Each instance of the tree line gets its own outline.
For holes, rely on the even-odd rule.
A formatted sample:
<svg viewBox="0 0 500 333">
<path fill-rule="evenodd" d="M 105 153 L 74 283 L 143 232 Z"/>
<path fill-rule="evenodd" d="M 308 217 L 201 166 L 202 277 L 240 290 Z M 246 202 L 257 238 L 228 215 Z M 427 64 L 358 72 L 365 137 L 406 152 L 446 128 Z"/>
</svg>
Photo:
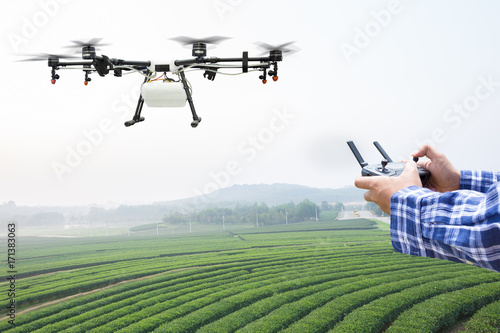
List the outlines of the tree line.
<svg viewBox="0 0 500 333">
<path fill-rule="evenodd" d="M 270 225 L 301 222 L 315 220 L 319 218 L 322 208 L 327 208 L 324 210 L 329 210 L 340 209 L 342 204 L 329 205 L 323 202 L 321 208 L 316 204 L 306 199 L 298 204 L 292 202 L 275 206 L 269 206 L 265 203 L 249 205 L 238 204 L 233 208 L 210 207 L 197 212 L 187 213 L 181 213 L 177 212 L 166 215 L 163 219 L 163 223 L 176 224 L 186 224 L 190 222 L 194 222 L 206 224 L 239 224 Z"/>
</svg>

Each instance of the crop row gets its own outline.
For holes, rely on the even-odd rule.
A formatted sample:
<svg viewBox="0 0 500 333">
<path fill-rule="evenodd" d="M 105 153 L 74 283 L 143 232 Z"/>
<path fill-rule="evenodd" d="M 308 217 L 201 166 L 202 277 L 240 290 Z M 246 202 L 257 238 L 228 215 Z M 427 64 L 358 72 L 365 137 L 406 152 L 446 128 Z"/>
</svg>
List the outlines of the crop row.
<svg viewBox="0 0 500 333">
<path fill-rule="evenodd" d="M 486 306 L 474 314 L 474 316 L 467 322 L 466 327 L 466 332 L 471 332 L 496 333 L 500 331 L 500 301 L 497 301 Z"/>
<path fill-rule="evenodd" d="M 162 224 L 152 223 L 149 224 L 145 224 L 137 226 L 130 228 L 130 231 L 135 232 L 137 232 L 149 230 L 155 230 L 158 228 L 166 228 L 168 227 Z"/>
<path fill-rule="evenodd" d="M 20 272 L 24 276 L 49 272 L 66 267 L 77 268 L 96 262 L 108 262 L 182 253 L 187 249 L 191 252 L 201 252 L 246 249 L 256 246 L 265 246 L 310 244 L 333 235 L 346 239 L 359 238 L 360 235 L 377 233 L 377 230 L 365 230 L 363 221 L 349 223 L 351 228 L 364 227 L 344 234 L 342 230 L 336 230 L 339 226 L 335 223 L 323 223 L 289 225 L 285 228 L 287 232 L 272 234 L 272 238 L 266 239 L 257 235 L 252 241 L 244 242 L 227 233 L 177 235 L 173 236 L 165 235 L 158 237 L 152 237 L 135 239 L 127 237 L 117 237 L 85 239 L 54 239 L 49 242 L 33 241 L 22 243 L 22 257 L 17 258 Z M 311 228 L 317 228 L 323 231 L 301 232 L 289 232 L 294 228 L 306 229 Z M 268 232 L 269 228 L 252 229 L 252 231 Z M 294 234 L 293 239 L 286 239 L 288 234 Z M 241 232 L 249 231 L 246 229 Z"/>
<path fill-rule="evenodd" d="M 395 272 L 393 271 L 374 275 L 352 277 L 341 280 L 330 281 L 316 285 L 310 285 L 297 289 L 281 293 L 277 293 L 270 297 L 262 299 L 248 306 L 223 317 L 220 319 L 202 327 L 198 332 L 232 332 L 247 325 L 242 331 L 274 331 L 282 328 L 297 320 L 309 310 L 301 305 L 297 306 L 303 300 L 315 298 L 317 300 L 321 299 L 320 303 L 341 295 L 345 292 L 349 293 L 358 288 L 367 288 L 378 284 L 401 280 L 414 279 L 420 276 L 442 271 L 442 267 L 431 267 L 425 270 L 418 268 L 406 269 Z"/>
<path fill-rule="evenodd" d="M 154 311 L 162 311 L 156 316 L 147 318 L 142 320 L 136 324 L 129 327 L 122 332 L 128 332 L 149 330 L 163 323 L 180 318 L 177 322 L 177 325 L 192 321 L 191 325 L 201 326 L 203 317 L 206 320 L 213 320 L 217 319 L 216 313 L 220 315 L 229 313 L 245 305 L 252 300 L 258 300 L 271 294 L 278 293 L 284 288 L 289 288 L 291 283 L 296 289 L 298 285 L 307 286 L 325 282 L 349 278 L 350 281 L 361 279 L 366 275 L 380 274 L 385 269 L 377 268 L 373 268 L 360 270 L 356 273 L 350 272 L 334 274 L 331 269 L 326 274 L 313 277 L 303 277 L 299 279 L 289 274 L 280 278 L 276 281 L 269 279 L 264 281 L 260 278 L 257 285 L 243 286 L 244 290 L 240 290 L 232 288 L 225 290 L 221 293 L 217 294 L 211 294 L 210 297 L 194 301 L 175 309 L 176 313 L 168 312 L 160 306 Z M 214 302 L 226 304 L 222 308 L 215 312 L 211 307 Z M 344 280 L 337 283 L 341 284 L 347 280 Z M 186 326 L 182 330 L 189 330 Z M 176 327 L 171 330 L 175 331 Z M 202 312 L 194 312 L 200 310 Z"/>
<path fill-rule="evenodd" d="M 196 284 L 200 280 L 213 278 L 218 279 L 221 274 L 217 268 L 213 267 L 198 269 L 192 271 L 188 270 L 169 273 L 167 276 L 163 275 L 153 277 L 145 281 L 138 281 L 124 284 L 108 290 L 99 292 L 44 308 L 34 312 L 23 315 L 16 322 L 17 326 L 27 327 L 32 331 L 48 324 L 76 316 L 96 309 L 100 309 L 110 303 L 121 300 L 131 298 L 138 295 L 144 295 L 149 291 L 179 284 L 189 283 L 191 281 Z M 226 274 L 237 273 L 238 269 L 225 271 Z"/>
<path fill-rule="evenodd" d="M 191 252 L 227 251 L 242 248 L 249 248 L 251 244 L 235 240 L 231 235 L 220 234 L 204 238 L 201 243 L 197 237 L 177 237 L 171 239 L 164 237 L 134 240 L 125 238 L 100 240 L 96 239 L 89 243 L 89 239 L 77 239 L 63 242 L 58 246 L 37 247 L 30 249 L 28 245 L 23 243 L 22 257 L 17 258 L 18 277 L 25 277 L 57 271 L 88 267 L 100 263 L 110 263 L 127 260 L 173 255 L 183 253 L 187 248 Z"/>
<path fill-rule="evenodd" d="M 98 266 L 38 277 L 26 278 L 22 280 L 22 286 L 30 293 L 20 293 L 16 301 L 20 307 L 36 304 L 107 286 L 119 282 L 160 273 L 170 270 L 184 268 L 190 266 L 222 264 L 236 261 L 240 262 L 247 261 L 272 261 L 277 265 L 281 264 L 281 259 L 302 261 L 306 258 L 309 259 L 313 253 L 316 259 L 326 256 L 333 260 L 336 257 L 340 258 L 344 255 L 348 263 L 351 253 L 355 253 L 356 249 L 346 249 L 335 253 L 324 250 L 298 252 L 294 253 L 288 252 L 276 254 L 267 257 L 251 252 L 236 256 L 220 256 L 210 255 L 190 256 L 188 261 L 181 257 L 165 258 L 157 258 L 153 260 L 135 260 Z M 363 255 L 363 251 L 358 250 L 358 257 Z M 7 295 L 1 295 L 1 302 Z M 380 253 L 388 253 L 385 248 Z M 377 251 L 372 250 L 375 256 Z M 263 254 L 268 252 L 263 250 Z"/>
<path fill-rule="evenodd" d="M 220 299 L 215 303 L 211 302 L 207 304 L 195 304 L 186 315 L 164 324 L 157 329 L 162 332 L 181 332 L 192 331 L 215 320 L 223 317 L 235 311 L 249 306 L 264 299 L 268 299 L 275 295 L 292 295 L 290 300 L 296 299 L 325 290 L 347 285 L 352 285 L 356 283 L 355 281 L 364 281 L 367 285 L 393 279 L 397 279 L 398 274 L 393 271 L 392 274 L 382 273 L 384 278 L 373 278 L 373 276 L 357 276 L 357 278 L 344 281 L 335 278 L 331 271 L 323 275 L 275 282 L 270 281 L 256 288 L 255 287 Z M 258 329 L 251 329 L 252 332 L 267 331 Z"/>
<path fill-rule="evenodd" d="M 404 277 L 386 280 L 381 280 L 376 276 L 371 279 L 358 281 L 345 285 L 338 289 L 328 290 L 319 294 L 304 298 L 298 301 L 279 308 L 260 320 L 254 322 L 244 327 L 240 332 L 273 331 L 283 329 L 287 332 L 321 332 L 334 327 L 347 314 L 357 308 L 371 301 L 389 294 L 397 293 L 407 288 L 433 281 L 448 280 L 456 277 L 457 272 L 463 272 L 459 269 L 443 270 L 422 270 L 411 271 Z M 473 271 L 463 274 L 472 280 Z"/>
<path fill-rule="evenodd" d="M 313 271 L 320 271 L 321 263 L 320 257 L 316 257 L 312 266 L 311 266 L 309 262 L 302 257 L 298 258 L 290 257 L 288 258 L 279 258 L 279 260 L 261 259 L 264 262 L 260 263 L 255 261 L 245 263 L 250 267 L 242 267 L 242 269 L 249 269 L 255 274 L 259 273 L 259 271 L 265 272 L 266 266 L 271 265 L 269 269 L 269 274 L 281 267 L 284 269 L 279 274 L 289 274 L 285 277 L 288 279 L 292 277 L 291 272 L 295 272 L 298 267 L 294 267 L 301 263 L 311 271 L 307 272 L 303 269 L 299 274 L 314 274 Z M 380 260 L 372 262 L 369 264 L 360 264 L 367 261 L 363 256 L 355 260 L 358 264 L 350 268 L 346 266 L 342 267 L 336 260 L 331 258 L 333 256 L 328 256 L 323 260 L 325 264 L 325 270 L 335 270 L 338 272 L 345 270 L 347 275 L 354 275 L 359 274 L 358 270 L 361 268 L 372 267 L 377 267 L 378 272 L 390 270 L 394 268 L 389 266 L 383 267 L 382 262 L 387 261 L 382 254 Z M 36 327 L 42 327 L 51 322 L 61 321 L 61 318 L 52 318 L 53 320 L 49 322 L 50 318 L 47 313 L 43 310 L 43 317 L 40 323 L 36 324 Z M 99 304 L 88 304 L 88 309 L 99 309 L 99 313 L 103 313 L 102 305 L 114 303 L 109 300 L 105 300 Z M 141 283 L 147 288 L 146 284 L 154 282 L 149 280 L 132 283 L 135 284 Z M 67 311 L 63 313 L 68 319 L 75 315 L 70 313 L 71 311 Z M 70 304 L 64 303 L 66 304 L 57 310 L 59 311 L 66 308 L 69 308 Z M 196 278 L 196 272 L 192 271 L 190 277 L 194 279 Z M 144 290 L 138 291 L 142 294 L 139 298 L 144 296 Z M 169 273 L 162 278 L 168 279 L 170 275 Z M 82 309 L 74 309 L 82 314 Z M 110 289 L 106 294 L 113 293 Z M 21 319 L 27 318 L 25 314 Z M 377 259 L 376 255 L 371 259 Z M 126 299 L 132 295 L 127 295 Z M 233 264 L 225 265 L 228 267 Z M 406 264 L 410 266 L 415 264 Z M 211 269 L 215 270 L 216 268 L 212 267 Z M 234 264 L 235 265 L 244 265 L 242 264 Z M 425 265 L 429 265 L 428 261 Z M 120 286 L 120 288 L 124 288 L 124 286 Z M 76 303 L 71 306 L 76 306 Z M 216 269 L 223 269 L 220 267 Z M 188 272 L 184 272 L 186 275 Z M 124 285 L 130 285 L 128 283 Z M 133 288 L 135 291 L 137 288 Z M 35 327 L 31 327 L 33 330 Z"/>
<path fill-rule="evenodd" d="M 177 247 L 175 251 L 169 251 L 165 249 L 161 252 L 152 250 L 146 253 L 141 250 L 126 249 L 121 251 L 117 249 L 112 251 L 115 255 L 106 255 L 107 251 L 87 250 L 77 258 L 73 257 L 75 255 L 70 253 L 58 256 L 54 256 L 47 258 L 33 258 L 32 260 L 20 261 L 18 265 L 19 271 L 18 277 L 21 278 L 50 273 L 77 269 L 81 268 L 90 269 L 94 266 L 100 266 L 106 264 L 113 264 L 121 262 L 128 262 L 132 260 L 147 260 L 162 257 L 176 256 L 180 254 L 187 254 L 191 255 L 195 254 L 204 255 L 210 253 L 224 256 L 226 254 L 230 255 L 235 249 L 226 250 L 222 249 L 213 252 L 209 247 L 205 247 L 202 251 L 198 252 L 192 247 L 185 247 L 190 249 L 189 253 L 181 252 Z M 359 251 L 363 252 L 363 248 L 352 248 L 348 249 L 342 249 L 338 252 L 345 255 L 355 254 Z M 318 247 L 313 250 L 317 252 L 332 251 L 336 246 L 329 246 L 322 249 Z M 364 248 L 371 251 L 375 248 L 378 250 L 384 248 L 387 252 L 387 245 L 377 245 Z M 295 246 L 294 250 L 299 251 L 309 248 L 306 246 Z M 268 252 L 275 256 L 276 248 L 267 248 Z M 252 249 L 242 249 L 247 254 L 252 255 Z M 256 247 L 255 244 L 247 247 Z M 290 251 L 288 248 L 284 250 Z"/>
<path fill-rule="evenodd" d="M 211 292 L 212 289 L 224 288 L 234 280 L 240 282 L 247 281 L 251 275 L 255 279 L 263 279 L 265 275 L 263 274 L 255 276 L 249 273 L 247 267 L 239 267 L 240 271 L 224 275 L 221 272 L 213 278 L 207 279 L 197 279 L 193 282 L 185 283 L 181 281 L 176 281 L 173 285 L 164 287 L 165 283 L 161 284 L 155 284 L 153 289 L 148 291 L 144 288 L 134 295 L 130 293 L 120 301 L 114 302 L 110 300 L 104 305 L 99 306 L 96 310 L 90 311 L 70 319 L 71 324 L 79 322 L 91 321 L 72 329 L 77 330 L 86 331 L 93 327 L 102 325 L 113 320 L 116 316 L 121 317 L 127 314 L 134 314 L 127 316 L 126 320 L 132 320 L 135 315 L 143 309 L 155 304 L 167 301 L 180 296 L 185 296 L 191 293 L 200 297 L 204 294 Z M 60 322 L 58 328 L 67 323 Z M 105 329 L 100 327 L 99 330 L 102 331 Z M 59 316 L 58 321 L 62 319 Z M 221 287 L 224 283 L 225 287 Z"/>
<path fill-rule="evenodd" d="M 304 263 L 306 266 L 311 264 L 311 262 L 306 260 L 301 256 L 297 258 L 293 257 L 284 258 L 286 257 L 273 257 L 268 259 L 260 258 L 253 261 L 233 263 L 226 264 L 226 266 L 238 267 L 246 264 L 251 265 L 252 269 L 257 271 L 262 270 L 266 268 L 271 269 L 274 267 L 283 267 L 287 269 L 287 265 L 292 265 L 291 267 L 297 264 Z M 335 256 L 332 254 L 325 253 L 325 255 L 316 257 L 313 263 L 313 267 L 317 268 L 322 261 L 330 263 L 332 265 L 336 265 Z M 216 267 L 208 266 L 210 270 L 221 269 L 225 267 L 224 265 Z M 352 261 L 353 263 L 358 262 L 363 262 L 363 256 Z M 140 282 L 140 283 L 145 284 L 150 283 L 149 280 Z M 162 278 L 169 279 L 171 275 L 169 274 Z M 188 274 L 195 275 L 195 273 L 187 272 L 182 274 Z M 344 268 L 338 267 L 339 270 L 349 268 Z M 377 258 L 376 254 L 373 259 Z M 31 290 L 30 293 L 31 293 L 35 290 Z M 120 288 L 124 288 L 121 285 Z M 382 261 L 383 259 L 379 259 Z"/>
<path fill-rule="evenodd" d="M 403 313 L 390 327 L 386 332 L 435 332 L 454 323 L 459 317 L 471 315 L 485 305 L 500 299 L 500 281 L 489 283 L 484 283 L 476 286 L 439 295 L 424 302 L 418 304 Z"/>
<path fill-rule="evenodd" d="M 500 280 L 498 276 L 483 272 L 483 275 L 474 275 L 474 279 L 460 277 L 455 279 L 444 281 L 426 283 L 426 284 L 406 289 L 399 293 L 386 296 L 369 303 L 347 315 L 342 322 L 341 321 L 331 332 L 368 332 L 379 331 L 385 326 L 393 321 L 404 311 L 410 308 L 414 305 L 440 294 L 462 289 L 478 284 L 492 282 Z M 474 270 L 474 274 L 479 274 Z"/>
<path fill-rule="evenodd" d="M 97 311 L 86 313 L 85 319 L 91 319 L 91 325 L 95 326 L 96 324 L 111 321 L 114 317 L 122 318 L 127 312 L 126 321 L 132 321 L 136 318 L 147 317 L 152 314 L 151 309 L 147 308 L 148 305 L 156 305 L 172 298 L 178 297 L 178 295 L 174 295 L 167 290 L 160 290 L 159 286 L 154 288 L 154 292 L 146 293 L 142 293 L 135 298 L 129 297 L 116 304 L 110 304 L 113 302 L 109 302 L 104 306 L 100 306 Z M 197 281 L 195 286 L 187 286 L 178 282 L 174 285 L 184 297 L 184 301 L 188 298 L 197 298 L 216 290 L 210 290 L 207 286 L 203 286 L 203 290 L 199 293 L 200 287 L 200 281 Z M 257 281 L 266 283 L 270 283 L 270 279 L 265 277 L 265 275 L 282 275 L 288 271 L 285 269 L 277 273 L 275 268 L 268 271 L 263 271 L 259 274 L 255 273 L 244 276 L 238 277 L 238 283 L 248 283 L 253 281 Z M 80 318 L 71 318 L 71 322 L 80 321 L 84 318 L 82 315 Z M 83 324 L 84 332 L 90 328 L 89 324 Z M 305 274 L 311 274 L 312 271 L 320 273 L 317 267 Z M 159 311 L 164 311 L 166 305 L 158 306 Z M 293 278 L 293 274 L 287 274 L 285 278 L 288 279 Z M 220 283 L 225 281 L 223 276 L 216 282 Z M 115 331 L 117 327 L 114 322 L 109 324 L 115 325 L 111 331 Z M 104 331 L 106 327 L 100 326 L 98 331 Z M 227 289 L 231 285 L 224 285 L 221 289 Z M 103 317 L 101 314 L 111 312 L 110 314 Z M 305 273 L 300 271 L 296 273 L 302 275 Z M 124 309 L 123 306 L 129 306 L 129 309 Z M 175 299 L 174 304 L 180 304 Z M 140 311 L 136 312 L 138 305 Z M 331 271 L 331 268 L 324 269 Z M 145 298 L 147 301 L 140 301 Z M 62 319 L 58 317 L 58 322 Z M 193 292 L 195 294 L 188 295 Z"/>
<path fill-rule="evenodd" d="M 349 220 L 341 220 L 333 222 L 321 223 L 293 223 L 286 225 L 279 225 L 267 226 L 263 228 L 231 228 L 232 231 L 239 234 L 261 234 L 270 233 L 293 232 L 331 231 L 346 230 L 357 230 L 358 233 L 361 230 L 376 229 L 376 222 L 366 219 L 360 219 L 355 221 Z"/>
</svg>

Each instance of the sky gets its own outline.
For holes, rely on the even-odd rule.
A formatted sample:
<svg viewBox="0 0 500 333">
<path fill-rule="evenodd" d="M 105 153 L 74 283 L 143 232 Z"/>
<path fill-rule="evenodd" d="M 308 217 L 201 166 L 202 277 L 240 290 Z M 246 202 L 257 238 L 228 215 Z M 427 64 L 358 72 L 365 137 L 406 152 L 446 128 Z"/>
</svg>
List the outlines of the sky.
<svg viewBox="0 0 500 333">
<path fill-rule="evenodd" d="M 0 131 L 0 204 L 11 200 L 20 205 L 81 205 L 106 203 L 143 204 L 207 195 L 215 190 L 237 184 L 288 183 L 320 188 L 338 188 L 351 185 L 361 170 L 345 142 L 352 139 L 367 162 L 376 164 L 382 159 L 371 142 L 378 140 L 394 160 L 408 158 L 422 143 L 430 143 L 446 154 L 459 169 L 499 170 L 500 156 L 495 150 L 499 143 L 500 93 L 499 3 L 494 1 L 437 1 L 385 0 L 381 1 L 257 0 L 107 1 L 28 0 L 2 2 L 0 10 L 0 59 L 4 66 L 0 88 L 2 92 Z M 262 85 L 256 72 L 235 76 L 218 75 L 213 82 L 203 78 L 203 71 L 185 73 L 192 86 L 196 110 L 203 120 L 197 128 L 190 128 L 191 114 L 188 104 L 183 108 L 143 108 L 145 121 L 128 128 L 122 123 L 132 118 L 143 77 L 135 73 L 119 78 L 94 74 L 88 86 L 84 86 L 84 73 L 78 70 L 61 70 L 57 85 L 50 84 L 50 69 L 45 62 L 20 62 L 23 54 L 48 53 L 68 53 L 71 41 L 101 38 L 108 44 L 97 52 L 113 58 L 162 61 L 191 58 L 191 50 L 170 39 L 179 36 L 201 38 L 214 35 L 232 37 L 208 51 L 208 56 L 239 57 L 246 50 L 250 56 L 260 56 L 262 51 L 254 42 L 277 45 L 292 41 L 298 52 L 287 54 L 279 65 L 279 80 Z"/>
</svg>

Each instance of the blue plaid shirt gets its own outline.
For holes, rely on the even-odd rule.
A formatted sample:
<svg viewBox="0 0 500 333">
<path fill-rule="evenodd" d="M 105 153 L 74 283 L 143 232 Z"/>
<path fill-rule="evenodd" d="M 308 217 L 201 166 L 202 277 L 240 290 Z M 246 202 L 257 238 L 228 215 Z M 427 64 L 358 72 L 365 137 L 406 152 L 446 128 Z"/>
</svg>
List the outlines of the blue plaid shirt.
<svg viewBox="0 0 500 333">
<path fill-rule="evenodd" d="M 428 189 L 415 186 L 411 186 L 393 194 L 391 198 L 391 238 L 393 246 L 398 252 L 413 255 L 431 257 L 471 264 L 477 266 L 500 272 L 500 173 L 479 171 L 461 171 L 461 179 L 460 190 L 446 193 L 434 192 Z"/>
</svg>

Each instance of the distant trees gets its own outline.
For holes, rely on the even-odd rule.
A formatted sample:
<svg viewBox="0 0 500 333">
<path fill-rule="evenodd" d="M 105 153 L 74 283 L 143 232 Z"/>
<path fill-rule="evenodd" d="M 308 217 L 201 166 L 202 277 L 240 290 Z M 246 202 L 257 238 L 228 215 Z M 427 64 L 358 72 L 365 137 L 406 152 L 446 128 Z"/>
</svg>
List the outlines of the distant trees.
<svg viewBox="0 0 500 333">
<path fill-rule="evenodd" d="M 321 206 L 321 210 L 324 211 L 335 211 L 339 212 L 343 210 L 344 208 L 344 204 L 340 202 L 337 202 L 333 204 L 326 201 L 322 201 Z"/>
<path fill-rule="evenodd" d="M 61 213 L 55 212 L 41 212 L 35 214 L 31 216 L 29 221 L 29 225 L 38 226 L 60 226 L 64 225 L 64 217 Z"/>
<path fill-rule="evenodd" d="M 290 223 L 308 221 L 315 218 L 318 213 L 318 217 L 321 211 L 320 207 L 307 199 L 297 204 L 292 202 L 275 206 L 269 206 L 265 203 L 249 205 L 244 205 L 238 204 L 233 208 L 227 208 L 211 207 L 190 214 L 172 213 L 164 216 L 163 222 L 174 224 L 184 224 L 190 221 L 209 224 L 222 224 L 224 218 L 224 223 L 229 224 L 256 224 L 258 219 L 259 225 L 268 225 Z"/>
<path fill-rule="evenodd" d="M 379 216 L 383 216 L 384 214 L 379 206 L 372 202 L 367 202 L 366 206 L 365 204 L 365 209 L 372 212 L 374 215 Z"/>
</svg>

